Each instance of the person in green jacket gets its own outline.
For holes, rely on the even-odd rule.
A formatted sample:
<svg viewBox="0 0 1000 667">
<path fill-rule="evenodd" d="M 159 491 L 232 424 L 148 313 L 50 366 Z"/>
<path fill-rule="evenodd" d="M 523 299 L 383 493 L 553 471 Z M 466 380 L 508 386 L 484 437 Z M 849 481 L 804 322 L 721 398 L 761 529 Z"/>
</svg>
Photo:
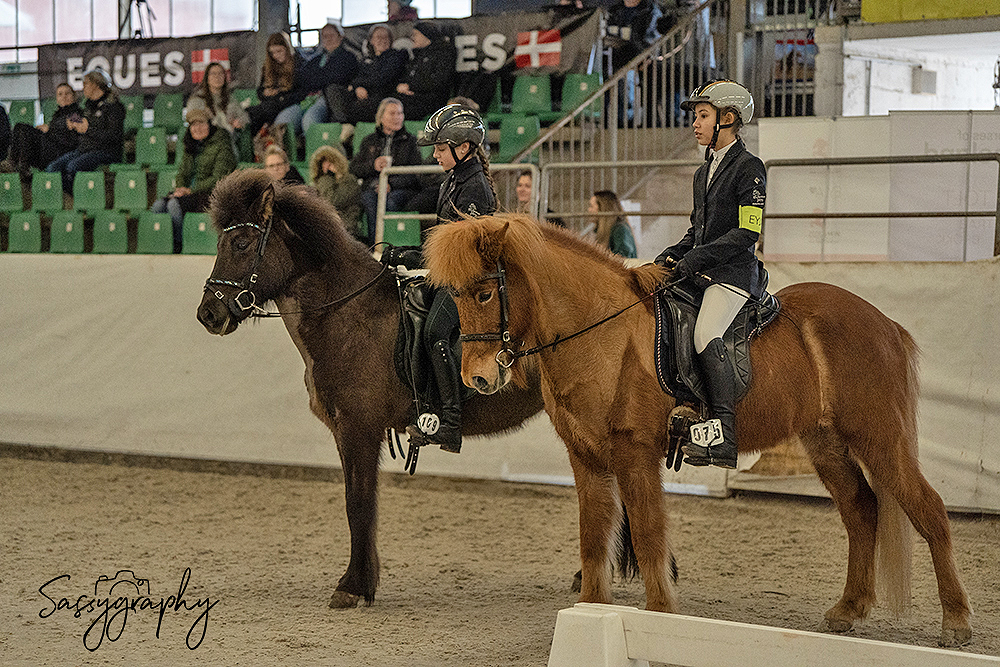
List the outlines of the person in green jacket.
<svg viewBox="0 0 1000 667">
<path fill-rule="evenodd" d="M 322 145 L 314 152 L 310 160 L 310 174 L 312 182 L 322 198 L 331 203 L 339 214 L 346 228 L 355 238 L 364 241 L 368 235 L 360 229 L 361 215 L 361 189 L 357 177 L 349 172 L 349 162 L 342 152 L 329 145 Z"/>
<path fill-rule="evenodd" d="M 166 196 L 155 201 L 150 210 L 157 213 L 170 213 L 173 225 L 174 253 L 181 253 L 182 229 L 184 214 L 188 212 L 201 212 L 207 209 L 211 192 L 218 181 L 236 169 L 238 165 L 229 133 L 211 124 L 211 116 L 206 109 L 191 109 L 187 113 L 188 128 L 183 139 L 183 154 L 178 167 L 175 190 Z"/>
<path fill-rule="evenodd" d="M 608 248 L 613 253 L 626 258 L 637 258 L 637 252 L 635 240 L 621 204 L 616 194 L 609 190 L 602 190 L 594 193 L 589 202 L 588 213 L 617 214 L 596 216 L 596 225 L 595 240 L 598 245 Z"/>
</svg>

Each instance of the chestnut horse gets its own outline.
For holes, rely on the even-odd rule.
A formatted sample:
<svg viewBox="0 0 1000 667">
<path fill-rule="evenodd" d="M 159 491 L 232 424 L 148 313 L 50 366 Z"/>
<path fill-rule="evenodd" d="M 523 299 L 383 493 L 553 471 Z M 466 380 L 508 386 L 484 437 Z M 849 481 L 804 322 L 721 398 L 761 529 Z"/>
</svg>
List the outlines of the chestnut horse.
<svg viewBox="0 0 1000 667">
<path fill-rule="evenodd" d="M 305 379 L 311 411 L 333 432 L 342 464 L 351 541 L 349 563 L 329 603 L 334 608 L 356 607 L 360 598 L 371 604 L 380 578 L 376 538 L 378 470 L 386 428 L 402 431 L 412 419 L 413 393 L 396 375 L 393 357 L 400 317 L 396 280 L 362 245 L 349 236 L 335 210 L 306 187 L 292 187 L 273 182 L 263 171 L 251 170 L 231 174 L 217 185 L 211 198 L 211 217 L 219 233 L 217 258 L 197 316 L 209 332 L 224 336 L 236 330 L 241 321 L 271 299 L 276 303 L 289 334 L 305 361 Z M 463 433 L 469 436 L 511 430 L 542 409 L 537 373 L 528 385 L 490 397 L 473 394 L 463 408 Z"/>
<path fill-rule="evenodd" d="M 860 297 L 830 284 L 803 283 L 779 291 L 783 312 L 750 345 L 755 380 L 736 411 L 740 453 L 761 451 L 798 435 L 843 518 L 849 540 L 847 580 L 843 596 L 825 615 L 830 630 L 843 631 L 865 617 L 876 602 L 876 568 L 887 587 L 886 603 L 896 611 L 909 605 L 909 569 L 912 540 L 906 516 L 929 544 L 943 609 L 942 644 L 966 643 L 971 639 L 970 607 L 953 559 L 948 518 L 942 500 L 921 474 L 917 457 L 917 348 L 910 334 Z M 624 501 L 649 610 L 677 611 L 668 570 L 670 554 L 661 482 L 668 414 L 676 403 L 660 389 L 654 367 L 654 319 L 651 300 L 647 300 L 581 335 L 537 351 L 545 408 L 568 450 L 579 498 L 582 575 L 581 602 L 610 603 L 609 543 L 622 516 L 618 500 Z M 505 214 L 462 221 L 432 230 L 425 252 L 431 281 L 454 289 L 464 338 L 462 369 L 463 381 L 486 395 L 526 380 L 519 351 L 561 340 L 648 296 L 663 279 L 663 269 L 651 264 L 627 269 L 620 259 L 569 233 L 521 215 Z"/>
</svg>

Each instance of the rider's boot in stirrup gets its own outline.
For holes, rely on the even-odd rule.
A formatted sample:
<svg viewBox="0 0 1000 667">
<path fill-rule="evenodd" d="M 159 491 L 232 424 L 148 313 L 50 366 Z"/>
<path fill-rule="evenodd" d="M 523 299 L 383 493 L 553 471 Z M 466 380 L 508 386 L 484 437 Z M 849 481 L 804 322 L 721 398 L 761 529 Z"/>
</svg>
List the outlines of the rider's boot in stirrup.
<svg viewBox="0 0 1000 667">
<path fill-rule="evenodd" d="M 434 343 L 431 353 L 431 359 L 439 392 L 441 403 L 440 426 L 437 432 L 428 436 L 429 441 L 440 446 L 445 451 L 456 453 L 460 452 L 462 440 L 461 428 L 462 398 L 462 386 L 459 376 L 459 370 L 450 346 L 446 341 L 440 340 Z"/>
<path fill-rule="evenodd" d="M 687 456 L 685 463 L 697 466 L 713 465 L 724 468 L 735 469 L 737 462 L 737 445 L 735 425 L 735 382 L 734 371 L 721 338 L 714 338 L 698 357 L 709 392 L 709 406 L 714 417 L 720 420 L 722 428 L 723 442 L 712 446 L 699 446 L 689 443 L 681 447 Z"/>
</svg>

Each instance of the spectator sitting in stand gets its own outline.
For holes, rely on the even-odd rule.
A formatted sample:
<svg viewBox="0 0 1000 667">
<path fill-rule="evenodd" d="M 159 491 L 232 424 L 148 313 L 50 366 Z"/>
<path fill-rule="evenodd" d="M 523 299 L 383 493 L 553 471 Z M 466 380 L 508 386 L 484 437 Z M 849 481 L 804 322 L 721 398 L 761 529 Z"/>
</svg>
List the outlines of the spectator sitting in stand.
<svg viewBox="0 0 1000 667">
<path fill-rule="evenodd" d="M 353 125 L 359 122 L 377 122 L 375 113 L 383 99 L 393 94 L 406 65 L 407 59 L 406 52 L 391 48 L 392 36 L 388 26 L 378 23 L 370 28 L 368 38 L 362 48 L 363 58 L 360 64 L 357 75 L 348 87 L 347 110 L 348 122 Z"/>
<path fill-rule="evenodd" d="M 637 253 L 634 237 L 622 206 L 616 194 L 609 190 L 596 191 L 589 201 L 588 212 L 593 214 L 600 213 L 612 213 L 617 215 L 608 215 L 594 216 L 596 229 L 595 234 L 595 243 L 608 249 L 613 253 L 626 258 L 637 258 Z"/>
<path fill-rule="evenodd" d="M 445 105 L 451 90 L 455 72 L 456 53 L 454 45 L 441 31 L 439 27 L 428 21 L 422 21 L 415 24 L 412 31 L 413 55 L 405 69 L 401 81 L 396 87 L 396 91 L 403 102 L 406 116 L 411 119 L 423 119 Z"/>
<path fill-rule="evenodd" d="M 367 231 L 360 229 L 361 215 L 361 189 L 357 177 L 349 171 L 349 164 L 343 153 L 331 146 L 324 145 L 319 147 L 313 154 L 310 161 L 310 171 L 312 182 L 321 196 L 332 204 L 337 210 L 347 230 L 356 238 L 363 241 L 367 240 Z"/>
<path fill-rule="evenodd" d="M 376 113 L 377 123 L 376 130 L 362 141 L 350 164 L 350 171 L 363 181 L 361 199 L 368 221 L 368 232 L 365 241 L 370 246 L 375 244 L 374 233 L 376 222 L 379 176 L 382 170 L 389 166 L 420 165 L 421 157 L 415 138 L 404 127 L 405 116 L 402 103 L 398 99 L 389 97 L 382 100 Z M 389 190 L 387 194 L 386 211 L 394 212 L 405 211 L 410 200 L 417 192 L 419 184 L 416 174 L 395 174 L 388 177 Z"/>
<path fill-rule="evenodd" d="M 91 171 L 102 165 L 117 162 L 122 158 L 125 112 L 125 108 L 113 91 L 110 77 L 102 69 L 92 69 L 83 76 L 83 92 L 86 99 L 82 117 L 71 115 L 67 120 L 67 127 L 81 135 L 78 147 L 53 160 L 45 169 L 49 172 L 61 172 L 64 193 L 71 194 L 76 171 Z"/>
<path fill-rule="evenodd" d="M 264 155 L 264 169 L 272 179 L 291 185 L 304 185 L 305 181 L 302 175 L 297 169 L 289 160 L 287 153 L 280 147 L 272 144 L 266 148 Z"/>
<path fill-rule="evenodd" d="M 525 213 L 535 218 L 537 211 L 532 209 L 531 204 L 531 194 L 533 179 L 533 173 L 526 169 L 519 172 L 515 187 L 515 192 L 517 199 L 516 212 Z M 562 218 L 549 216 L 543 219 L 543 221 L 565 228 L 566 224 Z M 547 213 L 552 213 L 551 207 Z"/>
<path fill-rule="evenodd" d="M 289 36 L 283 32 L 272 33 L 267 42 L 265 59 L 257 92 L 260 103 L 246 109 L 250 119 L 250 128 L 251 136 L 256 136 L 263 126 L 270 124 L 285 124 L 297 134 L 301 133 L 302 110 L 299 105 L 306 95 L 297 83 L 300 75 L 301 59 L 293 49 Z"/>
<path fill-rule="evenodd" d="M 213 126 L 225 131 L 231 136 L 235 153 L 238 157 L 242 155 L 252 160 L 252 150 L 248 128 L 250 120 L 246 111 L 231 93 L 228 80 L 228 69 L 218 62 L 211 62 L 205 70 L 203 79 L 187 102 L 187 110 L 204 110 L 208 112 Z"/>
<path fill-rule="evenodd" d="M 36 127 L 23 123 L 16 124 L 13 129 L 10 158 L 10 170 L 18 171 L 25 175 L 29 173 L 32 167 L 43 169 L 55 159 L 76 148 L 80 141 L 80 134 L 70 128 L 67 123 L 68 119 L 73 116 L 80 117 L 80 109 L 76 101 L 76 94 L 67 83 L 60 83 L 56 89 L 56 99 L 58 107 L 48 124 L 43 124 Z"/>
<path fill-rule="evenodd" d="M 11 144 L 11 128 L 9 116 L 6 109 L 0 103 L 0 158 L 5 160 Z"/>
<path fill-rule="evenodd" d="M 212 115 L 206 109 L 190 109 L 185 116 L 189 126 L 183 138 L 184 150 L 177 173 L 175 190 L 165 197 L 157 200 L 150 209 L 155 213 L 170 213 L 173 225 L 174 253 L 181 253 L 182 229 L 184 214 L 188 212 L 201 212 L 207 209 L 211 193 L 217 182 L 237 168 L 238 163 L 234 153 L 230 136 L 226 131 L 212 124 Z"/>
<path fill-rule="evenodd" d="M 306 60 L 302 68 L 302 87 L 312 93 L 318 93 L 316 101 L 306 110 L 302 120 L 302 129 L 304 133 L 315 123 L 333 122 L 346 123 L 347 119 L 345 107 L 347 92 L 347 86 L 354 78 L 358 70 L 358 59 L 343 43 L 343 30 L 339 24 L 328 23 L 320 31 L 320 44 Z"/>
<path fill-rule="evenodd" d="M 388 0 L 387 5 L 388 21 L 392 22 L 409 21 L 414 21 L 418 20 L 418 14 L 417 9 L 411 6 L 412 0 Z"/>
</svg>

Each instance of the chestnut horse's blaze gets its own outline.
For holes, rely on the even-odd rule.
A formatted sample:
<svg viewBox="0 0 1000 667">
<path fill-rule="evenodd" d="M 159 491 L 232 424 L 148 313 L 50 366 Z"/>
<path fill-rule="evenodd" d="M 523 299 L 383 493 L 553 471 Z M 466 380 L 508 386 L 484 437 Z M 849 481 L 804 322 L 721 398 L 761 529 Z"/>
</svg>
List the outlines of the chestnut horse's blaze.
<svg viewBox="0 0 1000 667">
<path fill-rule="evenodd" d="M 843 519 L 849 538 L 847 580 L 843 596 L 825 615 L 829 628 L 842 632 L 867 615 L 875 603 L 876 548 L 888 606 L 898 611 L 909 605 L 910 522 L 929 544 L 943 609 L 942 644 L 966 643 L 971 639 L 970 606 L 954 563 L 947 515 L 942 500 L 921 474 L 917 457 L 917 348 L 910 334 L 860 297 L 827 283 L 803 283 L 781 289 L 782 315 L 755 340 L 751 352 L 755 382 L 737 409 L 740 452 L 760 451 L 796 435 L 801 439 L 820 478 L 830 492 Z M 665 453 L 667 416 L 675 402 L 660 389 L 653 367 L 654 322 L 650 308 L 637 307 L 575 339 L 564 341 L 537 354 L 546 409 L 567 447 L 579 495 L 582 572 L 581 601 L 607 603 L 612 599 L 607 563 L 610 537 L 621 518 L 618 497 L 626 506 L 639 566 L 645 583 L 648 610 L 675 611 L 661 482 L 661 462 Z M 498 261 L 505 267 L 509 345 L 516 350 L 560 340 L 647 295 L 664 276 L 654 264 L 630 269 L 609 254 L 558 228 L 514 214 L 475 218 L 433 229 L 425 252 L 432 281 L 454 289 L 464 335 L 500 331 L 501 304 L 495 274 Z M 464 343 L 462 371 L 465 383 L 485 392 L 498 391 L 519 376 L 521 361 L 505 369 L 498 340 L 480 339 Z"/>
<path fill-rule="evenodd" d="M 276 303 L 289 334 L 305 361 L 305 380 L 312 412 L 333 431 L 344 472 L 347 516 L 351 534 L 350 561 L 332 596 L 330 607 L 353 607 L 360 601 L 373 602 L 379 579 L 379 562 L 376 539 L 378 470 L 386 428 L 402 431 L 410 421 L 412 394 L 394 373 L 393 357 L 400 312 L 396 283 L 363 246 L 350 237 L 335 210 L 307 188 L 275 184 L 262 170 L 236 172 L 219 182 L 212 194 L 211 214 L 219 236 L 217 259 L 198 310 L 198 318 L 209 332 L 223 336 L 236 330 L 240 323 L 271 299 Z M 475 396 L 463 406 L 463 434 L 476 435 L 515 429 L 543 407 L 536 373 L 526 377 L 524 386 L 491 397 Z"/>
</svg>

